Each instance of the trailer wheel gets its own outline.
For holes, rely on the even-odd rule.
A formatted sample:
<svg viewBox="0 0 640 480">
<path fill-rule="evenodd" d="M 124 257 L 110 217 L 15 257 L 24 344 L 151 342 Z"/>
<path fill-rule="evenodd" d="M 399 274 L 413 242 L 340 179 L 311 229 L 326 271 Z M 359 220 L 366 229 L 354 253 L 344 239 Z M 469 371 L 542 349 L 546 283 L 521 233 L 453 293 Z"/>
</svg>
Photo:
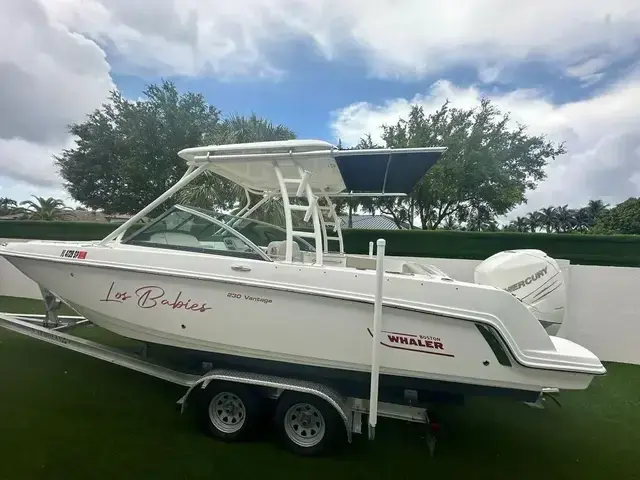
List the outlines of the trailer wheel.
<svg viewBox="0 0 640 480">
<path fill-rule="evenodd" d="M 286 448 L 296 454 L 308 456 L 317 456 L 327 453 L 338 446 L 340 438 L 346 437 L 344 422 L 334 407 L 322 399 L 314 395 L 295 392 L 284 392 L 278 402 L 275 414 L 275 424 L 279 437 Z"/>
<path fill-rule="evenodd" d="M 200 409 L 201 423 L 207 433 L 216 438 L 226 441 L 240 441 L 250 439 L 260 418 L 262 407 L 262 399 L 257 389 L 247 385 L 237 384 L 226 382 L 212 382 L 204 393 Z"/>
</svg>

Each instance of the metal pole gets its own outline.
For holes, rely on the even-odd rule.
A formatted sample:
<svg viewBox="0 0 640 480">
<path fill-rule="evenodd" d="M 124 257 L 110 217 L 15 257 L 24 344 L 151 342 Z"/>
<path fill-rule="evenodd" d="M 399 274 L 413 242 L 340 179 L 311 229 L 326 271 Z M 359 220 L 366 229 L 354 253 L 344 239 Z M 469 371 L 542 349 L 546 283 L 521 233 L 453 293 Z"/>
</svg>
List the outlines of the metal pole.
<svg viewBox="0 0 640 480">
<path fill-rule="evenodd" d="M 386 241 L 383 239 L 377 239 L 376 293 L 375 294 L 372 349 L 371 366 L 371 378 L 369 408 L 369 440 L 375 439 L 375 428 L 377 423 L 378 403 L 379 375 L 379 351 L 380 337 L 382 326 L 382 305 L 383 291 L 384 269 L 384 260 Z"/>
</svg>

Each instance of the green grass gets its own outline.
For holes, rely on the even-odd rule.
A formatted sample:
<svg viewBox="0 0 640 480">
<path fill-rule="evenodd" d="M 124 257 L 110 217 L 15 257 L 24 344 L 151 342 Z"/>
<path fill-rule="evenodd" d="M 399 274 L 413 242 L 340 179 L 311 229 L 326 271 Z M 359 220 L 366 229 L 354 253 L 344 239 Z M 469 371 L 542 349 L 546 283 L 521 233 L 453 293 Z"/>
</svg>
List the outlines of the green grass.
<svg viewBox="0 0 640 480">
<path fill-rule="evenodd" d="M 192 414 L 180 415 L 174 404 L 185 390 L 163 381 L 0 329 L 0 480 L 27 479 L 212 479 L 234 474 L 235 478 L 281 477 L 306 479 L 347 478 L 378 479 L 431 478 L 438 476 L 480 479 L 527 478 L 630 479 L 640 477 L 640 367 L 608 363 L 609 375 L 598 379 L 584 392 L 566 392 L 561 395 L 562 409 L 551 404 L 547 410 L 534 410 L 522 404 L 476 398 L 465 406 L 438 409 L 441 428 L 435 457 L 430 458 L 421 437 L 421 426 L 393 421 L 381 421 L 374 443 L 359 435 L 343 454 L 333 458 L 304 459 L 283 452 L 267 438 L 248 444 L 224 444 L 204 436 L 197 427 Z M 34 302 L 0 297 L 0 311 L 42 311 Z M 90 335 L 102 337 L 101 329 L 93 328 Z"/>
</svg>

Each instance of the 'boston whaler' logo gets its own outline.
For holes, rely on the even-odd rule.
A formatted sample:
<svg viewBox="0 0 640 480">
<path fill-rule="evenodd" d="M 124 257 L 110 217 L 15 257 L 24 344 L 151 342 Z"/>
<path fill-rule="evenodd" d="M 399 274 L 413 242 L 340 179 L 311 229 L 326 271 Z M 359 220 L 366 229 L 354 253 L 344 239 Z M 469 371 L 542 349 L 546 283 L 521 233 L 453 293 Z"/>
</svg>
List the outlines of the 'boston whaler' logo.
<svg viewBox="0 0 640 480">
<path fill-rule="evenodd" d="M 446 353 L 444 344 L 440 338 L 431 336 L 399 333 L 397 332 L 381 331 L 381 345 L 390 348 L 415 352 L 431 354 L 450 357 L 455 357 L 450 353 Z M 369 335 L 373 336 L 372 330 L 368 328 Z"/>
<path fill-rule="evenodd" d="M 509 292 L 512 292 L 524 287 L 536 281 L 546 275 L 547 273 L 548 266 L 545 266 L 544 268 L 527 277 L 526 278 L 515 283 L 505 289 Z"/>
</svg>

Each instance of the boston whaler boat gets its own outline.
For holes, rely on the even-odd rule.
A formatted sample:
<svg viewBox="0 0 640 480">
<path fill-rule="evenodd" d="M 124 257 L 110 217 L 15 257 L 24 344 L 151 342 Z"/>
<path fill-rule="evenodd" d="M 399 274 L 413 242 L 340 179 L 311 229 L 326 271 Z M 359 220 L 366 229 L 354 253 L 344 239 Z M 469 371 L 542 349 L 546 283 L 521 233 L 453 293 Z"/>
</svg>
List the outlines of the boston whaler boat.
<svg viewBox="0 0 640 480">
<path fill-rule="evenodd" d="M 92 323 L 123 336 L 151 344 L 164 345 L 198 357 L 210 365 L 210 372 L 181 382 L 191 387 L 181 402 L 184 406 L 194 390 L 202 394 L 204 422 L 214 436 L 233 439 L 248 435 L 262 409 L 261 397 L 277 399 L 275 418 L 287 446 L 300 453 L 318 453 L 340 436 L 339 429 L 359 432 L 361 413 L 369 414 L 370 437 L 378 415 L 421 421 L 429 420 L 424 405 L 440 400 L 451 400 L 467 394 L 505 395 L 532 403 L 547 391 L 587 388 L 594 377 L 607 372 L 595 354 L 566 339 L 550 335 L 545 326 L 557 329 L 562 320 L 564 287 L 557 263 L 537 250 L 503 252 L 491 258 L 476 271 L 476 283 L 454 280 L 433 266 L 384 256 L 385 241 L 379 239 L 377 256 L 346 255 L 333 197 L 356 195 L 378 196 L 407 195 L 441 156 L 445 148 L 340 150 L 328 143 L 311 139 L 188 148 L 178 153 L 189 164 L 186 174 L 171 188 L 101 241 L 81 242 L 34 241 L 10 243 L 0 247 L 0 255 L 40 286 L 49 306 L 54 295 Z M 223 177 L 264 198 L 233 216 L 177 204 L 140 228 L 137 222 L 207 170 Z M 3 326 L 87 353 L 89 342 L 70 340 L 71 335 L 2 316 Z M 285 229 L 249 218 L 252 212 L 275 198 L 283 205 Z M 153 367 L 127 359 L 120 363 L 149 373 Z M 298 213 L 312 226 L 306 230 L 293 224 Z M 102 349 L 91 355 L 106 358 L 111 354 Z M 164 372 L 156 376 L 175 381 L 173 374 Z M 331 252 L 329 241 L 337 243 L 337 251 Z"/>
</svg>

